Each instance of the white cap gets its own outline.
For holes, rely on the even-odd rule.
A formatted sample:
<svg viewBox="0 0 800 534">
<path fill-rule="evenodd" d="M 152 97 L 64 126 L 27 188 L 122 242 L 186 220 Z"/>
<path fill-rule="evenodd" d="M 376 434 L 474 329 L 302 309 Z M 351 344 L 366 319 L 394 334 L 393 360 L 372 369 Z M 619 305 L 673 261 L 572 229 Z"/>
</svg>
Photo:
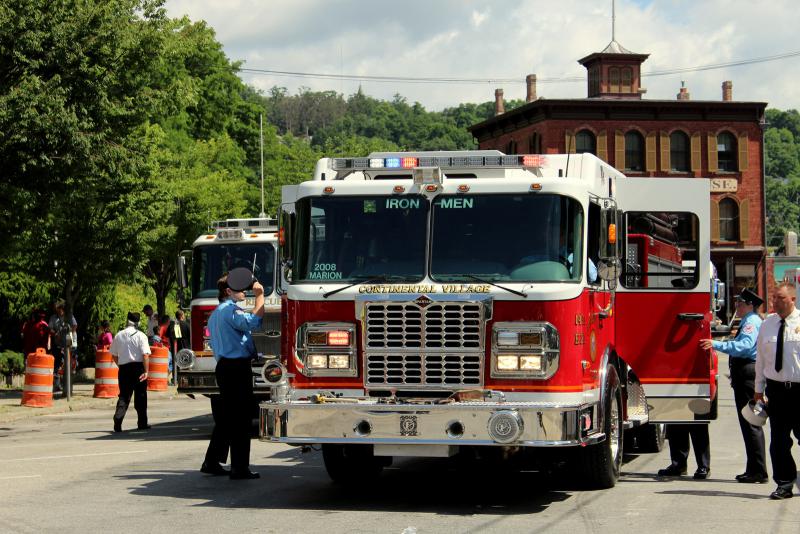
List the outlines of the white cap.
<svg viewBox="0 0 800 534">
<path fill-rule="evenodd" d="M 744 419 L 754 426 L 764 426 L 768 417 L 766 406 L 761 402 L 756 403 L 755 401 L 751 400 L 747 405 L 743 406 L 741 413 Z"/>
</svg>

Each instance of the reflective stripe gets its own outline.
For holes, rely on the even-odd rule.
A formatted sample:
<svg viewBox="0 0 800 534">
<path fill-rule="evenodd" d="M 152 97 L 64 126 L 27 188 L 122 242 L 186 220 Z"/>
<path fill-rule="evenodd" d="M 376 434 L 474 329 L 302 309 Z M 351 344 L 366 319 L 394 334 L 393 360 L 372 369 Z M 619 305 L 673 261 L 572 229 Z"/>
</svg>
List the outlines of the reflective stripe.
<svg viewBox="0 0 800 534">
<path fill-rule="evenodd" d="M 168 373 L 148 373 L 148 377 L 150 378 L 157 379 L 164 379 L 168 378 Z"/>
<path fill-rule="evenodd" d="M 104 385 L 109 384 L 114 385 L 118 385 L 118 379 L 108 379 L 98 378 L 96 379 L 95 380 L 95 385 Z"/>
<path fill-rule="evenodd" d="M 96 362 L 95 368 L 113 368 L 117 366 L 112 362 Z"/>
<path fill-rule="evenodd" d="M 45 393 L 49 392 L 52 393 L 52 385 L 43 386 L 29 385 L 23 385 L 23 391 L 28 392 L 38 392 Z"/>
<path fill-rule="evenodd" d="M 169 360 L 168 358 L 157 358 L 151 357 L 149 360 L 150 363 L 165 364 L 167 364 Z"/>
<path fill-rule="evenodd" d="M 38 367 L 26 367 L 26 374 L 50 375 L 54 374 L 52 368 Z"/>
</svg>

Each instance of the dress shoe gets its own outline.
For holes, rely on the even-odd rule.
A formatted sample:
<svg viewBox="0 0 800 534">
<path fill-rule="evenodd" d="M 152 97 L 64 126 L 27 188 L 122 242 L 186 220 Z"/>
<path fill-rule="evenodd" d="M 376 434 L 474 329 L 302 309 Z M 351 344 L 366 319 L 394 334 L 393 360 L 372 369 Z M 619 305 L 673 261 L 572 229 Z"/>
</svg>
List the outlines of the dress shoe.
<svg viewBox="0 0 800 534">
<path fill-rule="evenodd" d="M 252 472 L 248 470 L 242 471 L 235 471 L 231 470 L 229 477 L 232 480 L 243 480 L 256 479 L 260 478 L 260 474 L 256 472 Z"/>
<path fill-rule="evenodd" d="M 699 467 L 695 472 L 693 476 L 694 479 L 703 480 L 708 478 L 710 472 L 710 468 L 704 467 Z"/>
<path fill-rule="evenodd" d="M 660 477 L 675 477 L 685 475 L 687 474 L 687 469 L 684 465 L 683 467 L 673 464 L 672 464 L 666 468 L 659 470 L 657 474 Z"/>
<path fill-rule="evenodd" d="M 768 481 L 768 477 L 766 475 L 762 476 L 752 475 L 747 473 L 743 473 L 736 476 L 735 478 L 737 482 L 743 483 L 758 484 L 765 483 Z"/>
<path fill-rule="evenodd" d="M 200 471 L 206 474 L 218 476 L 223 475 L 229 475 L 230 471 L 222 466 L 218 463 L 214 462 L 204 462 L 201 467 Z"/>
<path fill-rule="evenodd" d="M 791 489 L 786 489 L 779 486 L 775 491 L 770 494 L 770 499 L 777 500 L 781 500 L 785 499 L 792 498 L 793 494 Z"/>
<path fill-rule="evenodd" d="M 137 429 L 140 430 L 148 430 L 152 428 L 151 425 L 147 424 L 145 425 L 141 425 L 137 426 Z"/>
</svg>

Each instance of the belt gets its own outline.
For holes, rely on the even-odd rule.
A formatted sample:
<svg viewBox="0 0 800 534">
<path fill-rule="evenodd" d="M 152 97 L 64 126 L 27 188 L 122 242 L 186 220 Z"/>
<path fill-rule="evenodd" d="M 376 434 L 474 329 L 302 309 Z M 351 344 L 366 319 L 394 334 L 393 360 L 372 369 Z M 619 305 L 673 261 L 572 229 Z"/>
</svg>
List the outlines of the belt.
<svg viewBox="0 0 800 534">
<path fill-rule="evenodd" d="M 796 388 L 800 388 L 800 382 L 786 381 L 776 381 L 771 379 L 767 379 L 767 383 L 776 386 L 780 386 L 786 389 Z"/>
<path fill-rule="evenodd" d="M 733 364 L 742 365 L 753 364 L 755 363 L 755 359 L 751 359 L 742 357 L 729 357 L 729 365 L 735 365 Z"/>
</svg>

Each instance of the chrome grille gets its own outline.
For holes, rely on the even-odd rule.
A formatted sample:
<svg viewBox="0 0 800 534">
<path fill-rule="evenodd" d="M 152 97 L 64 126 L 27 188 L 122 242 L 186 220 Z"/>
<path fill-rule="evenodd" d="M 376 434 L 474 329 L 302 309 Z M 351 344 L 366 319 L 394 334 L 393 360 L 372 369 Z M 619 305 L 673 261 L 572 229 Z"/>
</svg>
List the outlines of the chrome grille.
<svg viewBox="0 0 800 534">
<path fill-rule="evenodd" d="M 376 302 L 366 304 L 366 333 L 365 346 L 367 351 L 374 349 L 483 349 L 483 306 L 478 303 L 432 303 L 423 308 L 412 302 L 399 303 L 395 302 Z"/>
<path fill-rule="evenodd" d="M 435 386 L 448 387 L 481 386 L 481 353 L 473 354 L 368 354 L 366 360 L 366 386 Z"/>
<path fill-rule="evenodd" d="M 484 353 L 484 306 L 479 302 L 432 302 L 424 307 L 412 302 L 366 302 L 364 336 L 365 358 L 365 386 L 370 387 L 451 388 L 480 386 L 482 382 L 482 364 Z"/>
</svg>

